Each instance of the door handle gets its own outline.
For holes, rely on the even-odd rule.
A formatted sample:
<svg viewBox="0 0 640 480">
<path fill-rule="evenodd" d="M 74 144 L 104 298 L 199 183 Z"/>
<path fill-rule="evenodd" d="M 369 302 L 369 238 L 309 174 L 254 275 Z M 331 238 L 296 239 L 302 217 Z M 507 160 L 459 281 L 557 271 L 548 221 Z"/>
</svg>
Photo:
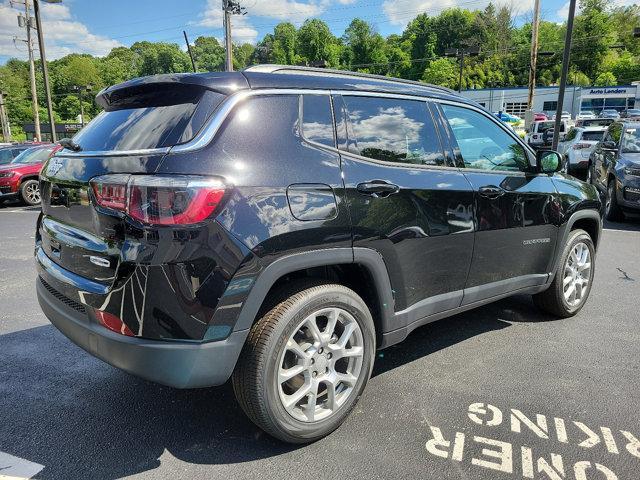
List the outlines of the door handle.
<svg viewBox="0 0 640 480">
<path fill-rule="evenodd" d="M 478 192 L 481 196 L 492 199 L 497 198 L 501 196 L 505 193 L 505 190 L 497 186 L 493 185 L 489 185 L 478 188 Z"/>
<path fill-rule="evenodd" d="M 360 183 L 356 187 L 357 191 L 362 194 L 369 195 L 375 198 L 384 198 L 396 193 L 400 192 L 400 188 L 398 185 L 392 184 L 382 180 L 371 180 L 373 181 Z"/>
</svg>

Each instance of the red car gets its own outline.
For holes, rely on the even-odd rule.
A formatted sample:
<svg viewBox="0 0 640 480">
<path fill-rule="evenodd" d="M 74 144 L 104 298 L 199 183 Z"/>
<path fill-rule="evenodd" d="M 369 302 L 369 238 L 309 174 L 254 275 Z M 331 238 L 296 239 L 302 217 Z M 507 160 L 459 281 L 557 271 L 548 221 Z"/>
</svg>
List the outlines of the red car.
<svg viewBox="0 0 640 480">
<path fill-rule="evenodd" d="M 534 113 L 534 121 L 543 121 L 548 120 L 548 118 L 546 114 L 542 113 Z"/>
<path fill-rule="evenodd" d="M 0 202 L 9 199 L 19 198 L 29 205 L 38 205 L 40 202 L 40 193 L 38 176 L 43 163 L 61 147 L 60 145 L 50 145 L 33 147 L 26 150 L 21 153 L 9 164 L 0 166 Z"/>
</svg>

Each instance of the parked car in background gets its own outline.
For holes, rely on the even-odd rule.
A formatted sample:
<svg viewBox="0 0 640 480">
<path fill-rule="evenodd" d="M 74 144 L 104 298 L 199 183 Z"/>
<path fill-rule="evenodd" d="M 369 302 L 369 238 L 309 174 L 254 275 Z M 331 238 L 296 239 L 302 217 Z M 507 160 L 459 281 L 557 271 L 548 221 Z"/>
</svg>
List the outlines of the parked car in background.
<svg viewBox="0 0 640 480">
<path fill-rule="evenodd" d="M 531 147 L 540 148 L 551 146 L 553 138 L 553 134 L 555 126 L 555 120 L 547 120 L 545 121 L 541 121 L 533 122 L 528 133 L 525 136 L 525 140 Z M 568 130 L 568 123 L 565 121 L 561 121 L 560 135 L 563 136 Z"/>
<path fill-rule="evenodd" d="M 103 110 L 41 169 L 42 203 L 35 234 L 38 301 L 45 314 L 62 333 L 90 353 L 119 368 L 152 381 L 182 389 L 231 383 L 241 408 L 262 430 L 286 442 L 309 443 L 333 432 L 353 410 L 370 377 L 379 349 L 400 343 L 414 328 L 511 295 L 531 294 L 536 306 L 558 318 L 573 317 L 586 303 L 593 280 L 597 245 L 601 236 L 600 197 L 594 187 L 557 172 L 563 163 L 558 152 L 532 150 L 501 121 L 478 105 L 446 88 L 365 74 L 264 64 L 239 72 L 158 75 L 136 79 L 102 90 L 95 101 Z M 68 349 L 62 348 L 44 361 L 57 362 Z M 69 381 L 82 382 L 77 370 L 68 371 Z"/>
<path fill-rule="evenodd" d="M 596 116 L 594 112 L 589 110 L 583 110 L 577 115 L 576 120 L 594 119 Z"/>
<path fill-rule="evenodd" d="M 593 119 L 583 119 L 577 120 L 575 126 L 582 127 L 607 127 L 613 123 L 616 120 L 612 118 L 595 118 Z"/>
<path fill-rule="evenodd" d="M 640 120 L 640 109 L 634 109 L 629 109 L 625 111 L 623 111 L 620 115 L 621 118 L 632 120 Z"/>
<path fill-rule="evenodd" d="M 609 126 L 601 142 L 597 144 L 590 157 L 591 179 L 592 183 L 606 194 L 605 215 L 608 220 L 616 221 L 623 220 L 626 213 L 636 214 L 640 213 L 640 122 L 626 122 L 619 121 Z"/>
<path fill-rule="evenodd" d="M 620 114 L 617 110 L 613 109 L 603 109 L 598 117 L 602 118 L 620 119 Z"/>
<path fill-rule="evenodd" d="M 561 114 L 561 120 L 568 122 L 571 120 L 571 113 L 567 111 L 562 111 Z M 555 113 L 552 117 L 552 120 L 555 120 L 556 116 L 556 114 Z"/>
<path fill-rule="evenodd" d="M 38 176 L 43 163 L 54 153 L 62 147 L 58 145 L 49 144 L 49 145 L 31 147 L 22 152 L 9 164 L 0 166 L 0 202 L 5 200 L 18 198 L 28 205 L 35 205 L 39 204 L 41 200 Z"/>
<path fill-rule="evenodd" d="M 606 131 L 606 127 L 571 127 L 563 141 L 559 142 L 558 147 L 558 152 L 565 156 L 565 171 L 570 174 L 579 178 L 590 181 L 589 156 L 599 141 L 601 141 Z"/>
<path fill-rule="evenodd" d="M 534 113 L 533 116 L 533 121 L 543 121 L 548 120 L 548 116 L 546 114 L 542 113 Z"/>
<path fill-rule="evenodd" d="M 15 158 L 26 149 L 33 147 L 33 145 L 27 144 L 7 144 L 0 147 L 0 165 L 5 165 L 11 163 L 13 160 Z"/>
<path fill-rule="evenodd" d="M 522 121 L 523 120 L 519 117 L 515 115 L 510 114 L 506 112 L 495 112 L 494 114 L 497 118 L 506 123 L 516 124 Z"/>
</svg>

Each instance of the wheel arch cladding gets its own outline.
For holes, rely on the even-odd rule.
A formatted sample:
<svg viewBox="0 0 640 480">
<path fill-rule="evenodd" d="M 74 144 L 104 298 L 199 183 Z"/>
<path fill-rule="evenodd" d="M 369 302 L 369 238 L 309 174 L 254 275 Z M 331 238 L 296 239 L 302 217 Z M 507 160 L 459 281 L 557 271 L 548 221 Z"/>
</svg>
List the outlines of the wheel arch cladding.
<svg viewBox="0 0 640 480">
<path fill-rule="evenodd" d="M 590 236 L 597 250 L 602 230 L 602 219 L 598 211 L 589 209 L 583 209 L 575 212 L 571 215 L 565 224 L 561 226 L 558 238 L 562 240 L 557 243 L 554 262 L 549 282 L 551 281 L 558 267 L 560 259 L 568 238 L 571 232 L 579 228 L 585 230 Z"/>
<path fill-rule="evenodd" d="M 249 329 L 255 323 L 264 305 L 268 302 L 272 293 L 290 279 L 301 278 L 318 278 L 342 284 L 352 289 L 361 296 L 369 308 L 373 317 L 377 336 L 391 329 L 394 313 L 394 304 L 392 291 L 387 271 L 381 256 L 374 250 L 363 248 L 330 248 L 330 249 L 302 252 L 282 257 L 269 264 L 259 275 L 245 302 L 234 329 L 236 331 Z"/>
</svg>

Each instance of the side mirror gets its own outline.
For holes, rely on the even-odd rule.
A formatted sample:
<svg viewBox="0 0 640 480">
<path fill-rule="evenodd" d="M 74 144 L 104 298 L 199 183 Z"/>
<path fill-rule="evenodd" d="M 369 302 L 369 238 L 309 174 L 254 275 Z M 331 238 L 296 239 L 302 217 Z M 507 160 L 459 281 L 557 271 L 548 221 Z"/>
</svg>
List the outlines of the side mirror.
<svg viewBox="0 0 640 480">
<path fill-rule="evenodd" d="M 602 144 L 602 149 L 607 150 L 616 150 L 617 148 L 617 146 L 615 142 L 611 141 L 603 141 Z"/>
<path fill-rule="evenodd" d="M 536 153 L 537 168 L 539 172 L 544 173 L 553 173 L 561 170 L 563 166 L 563 159 L 561 154 L 555 151 L 547 150 L 538 150 Z"/>
</svg>

